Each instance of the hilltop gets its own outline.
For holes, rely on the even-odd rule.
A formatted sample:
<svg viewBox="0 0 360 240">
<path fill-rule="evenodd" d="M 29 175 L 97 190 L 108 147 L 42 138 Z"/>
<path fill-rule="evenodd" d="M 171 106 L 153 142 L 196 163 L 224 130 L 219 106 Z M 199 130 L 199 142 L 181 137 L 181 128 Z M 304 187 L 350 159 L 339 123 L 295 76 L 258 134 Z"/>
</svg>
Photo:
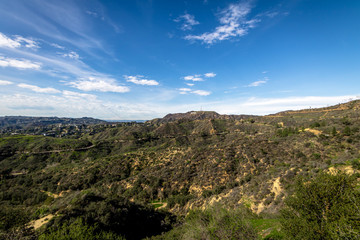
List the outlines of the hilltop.
<svg viewBox="0 0 360 240">
<path fill-rule="evenodd" d="M 155 119 L 150 121 L 152 123 L 158 123 L 156 124 L 170 122 L 180 120 L 198 120 L 213 119 L 234 120 L 246 119 L 254 116 L 250 115 L 221 115 L 214 111 L 190 111 L 186 113 L 176 113 L 168 114 L 162 118 Z"/>
</svg>

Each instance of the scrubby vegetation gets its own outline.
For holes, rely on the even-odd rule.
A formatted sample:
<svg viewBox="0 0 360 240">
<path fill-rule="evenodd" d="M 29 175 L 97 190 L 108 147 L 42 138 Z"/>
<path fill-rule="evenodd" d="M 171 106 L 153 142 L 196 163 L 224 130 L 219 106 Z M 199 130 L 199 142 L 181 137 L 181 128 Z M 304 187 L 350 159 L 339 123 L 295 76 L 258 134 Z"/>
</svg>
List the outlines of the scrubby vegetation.
<svg viewBox="0 0 360 240">
<path fill-rule="evenodd" d="M 292 239 L 358 239 L 360 235 L 360 192 L 358 188 L 358 183 L 356 177 L 337 172 L 335 175 L 322 173 L 309 182 L 304 181 L 304 179 L 299 179 L 296 184 L 296 189 L 294 194 L 287 199 L 286 206 L 282 211 L 282 230 Z"/>
<path fill-rule="evenodd" d="M 304 239 L 337 239 L 345 237 L 355 239 L 358 232 L 359 212 L 358 192 L 360 135 L 359 129 L 360 102 L 354 101 L 349 103 L 327 108 L 285 112 L 262 117 L 254 116 L 226 116 L 211 112 L 193 112 L 182 114 L 175 114 L 143 123 L 128 123 L 87 125 L 73 134 L 65 128 L 68 134 L 49 136 L 44 136 L 39 129 L 32 131 L 30 126 L 23 135 L 2 134 L 0 140 L 0 239 L 57 239 L 61 236 L 78 239 L 79 234 L 90 239 L 141 239 L 145 238 L 166 239 L 223 239 L 294 239 L 295 232 Z"/>
</svg>

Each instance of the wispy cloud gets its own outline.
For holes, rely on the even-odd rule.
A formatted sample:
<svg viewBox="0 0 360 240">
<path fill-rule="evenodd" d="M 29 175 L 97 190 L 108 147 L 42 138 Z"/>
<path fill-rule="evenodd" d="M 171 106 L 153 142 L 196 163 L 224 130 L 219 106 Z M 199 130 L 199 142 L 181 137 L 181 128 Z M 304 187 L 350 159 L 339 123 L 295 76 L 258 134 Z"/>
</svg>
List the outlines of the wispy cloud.
<svg viewBox="0 0 360 240">
<path fill-rule="evenodd" d="M 160 84 L 155 80 L 149 80 L 144 78 L 144 76 L 140 75 L 130 76 L 124 75 L 124 77 L 128 83 L 129 82 L 139 85 L 143 85 L 156 86 Z"/>
<path fill-rule="evenodd" d="M 71 51 L 71 52 L 64 54 L 61 56 L 73 59 L 77 59 L 76 60 L 80 58 L 78 54 L 79 53 L 74 52 L 76 51 Z"/>
<path fill-rule="evenodd" d="M 50 45 L 56 48 L 64 50 L 66 48 L 62 46 L 54 43 L 51 43 Z"/>
<path fill-rule="evenodd" d="M 62 93 L 63 95 L 64 96 L 68 98 L 75 99 L 83 98 L 92 101 L 97 99 L 97 96 L 92 94 L 88 94 L 76 92 L 64 90 Z"/>
<path fill-rule="evenodd" d="M 21 47 L 30 48 L 38 48 L 39 43 L 32 39 L 23 37 L 17 35 L 12 38 L 9 37 L 2 33 L 0 33 L 0 47 L 5 48 L 17 48 Z"/>
<path fill-rule="evenodd" d="M 212 72 L 208 73 L 205 73 L 204 76 L 208 78 L 211 78 L 216 76 L 216 74 Z"/>
<path fill-rule="evenodd" d="M 211 92 L 203 90 L 193 90 L 189 88 L 179 88 L 180 94 L 194 94 L 202 96 L 207 96 L 211 94 Z"/>
<path fill-rule="evenodd" d="M 1 33 L 0 34 L 0 47 L 15 48 L 17 48 L 21 46 L 22 45 L 18 42 L 12 39 Z"/>
<path fill-rule="evenodd" d="M 0 85 L 4 86 L 5 85 L 9 85 L 13 84 L 13 82 L 4 80 L 0 80 Z"/>
<path fill-rule="evenodd" d="M 261 21 L 260 18 L 256 18 L 250 19 L 247 18 L 251 11 L 252 7 L 249 1 L 245 1 L 233 4 L 230 4 L 226 9 L 222 10 L 219 14 L 219 19 L 220 25 L 211 32 L 206 32 L 202 34 L 198 35 L 189 35 L 185 36 L 185 40 L 197 40 L 201 41 L 206 44 L 213 44 L 218 41 L 223 41 L 235 37 L 240 37 L 248 34 L 249 29 L 254 28 L 257 23 Z"/>
<path fill-rule="evenodd" d="M 21 25 L 44 36 L 56 40 L 58 42 L 70 44 L 93 56 L 97 57 L 99 51 L 111 55 L 102 41 L 95 33 L 88 23 L 89 17 L 78 2 L 74 1 L 62 1 L 60 5 L 57 1 L 32 1 L 31 4 L 25 4 L 19 0 L 13 0 L 5 4 L 0 4 L 0 15 L 16 24 Z"/>
<path fill-rule="evenodd" d="M 40 93 L 60 93 L 60 91 L 56 89 L 48 87 L 47 88 L 43 88 L 33 85 L 31 85 L 22 83 L 17 85 L 17 86 L 21 88 L 29 89 L 35 92 Z"/>
<path fill-rule="evenodd" d="M 257 87 L 263 85 L 267 83 L 269 79 L 266 77 L 263 78 L 265 79 L 253 82 L 246 86 L 251 87 Z"/>
<path fill-rule="evenodd" d="M 32 39 L 27 38 L 20 36 L 17 35 L 15 41 L 19 42 L 23 46 L 27 48 L 33 48 L 31 49 L 38 48 L 39 48 L 39 42 L 36 41 Z"/>
<path fill-rule="evenodd" d="M 99 15 L 95 12 L 94 12 L 87 10 L 88 11 L 84 11 L 89 15 L 97 18 L 98 16 Z"/>
<path fill-rule="evenodd" d="M 196 84 L 190 83 L 184 83 L 187 85 L 191 87 L 195 85 Z"/>
<path fill-rule="evenodd" d="M 188 75 L 190 76 L 186 76 L 185 75 L 184 80 L 189 81 L 204 81 L 203 78 L 199 77 L 202 75 Z"/>
<path fill-rule="evenodd" d="M 115 79 L 109 78 L 89 77 L 85 78 L 81 78 L 76 81 L 71 82 L 67 83 L 71 86 L 84 91 L 89 91 L 110 92 L 114 92 L 123 93 L 128 92 L 131 90 L 126 86 L 121 86 L 117 84 Z"/>
<path fill-rule="evenodd" d="M 181 94 L 186 94 L 192 91 L 190 88 L 181 88 L 179 89 L 180 93 Z"/>
<path fill-rule="evenodd" d="M 33 62 L 29 60 L 24 59 L 20 59 L 8 58 L 0 56 L 0 66 L 3 67 L 12 67 L 17 68 L 21 70 L 28 69 L 32 69 L 36 70 L 40 69 L 41 65 L 41 63 L 35 62 Z"/>
<path fill-rule="evenodd" d="M 184 13 L 186 14 L 180 16 L 173 21 L 182 23 L 180 28 L 184 31 L 191 30 L 192 30 L 192 27 L 199 24 L 199 22 L 195 20 L 195 18 L 194 16 L 187 13 Z"/>
<path fill-rule="evenodd" d="M 183 77 L 184 80 L 189 81 L 195 81 L 193 82 L 200 81 L 204 81 L 204 77 L 207 78 L 212 78 L 216 76 L 216 74 L 212 72 L 208 72 L 210 73 L 200 74 L 190 75 Z M 192 85 L 187 84 L 187 85 L 192 86 Z"/>
<path fill-rule="evenodd" d="M 259 80 L 259 81 L 252 82 L 252 83 L 247 86 L 251 87 L 257 87 L 266 83 L 267 82 L 263 80 Z"/>
<path fill-rule="evenodd" d="M 22 70 L 25 69 L 32 69 L 40 71 L 53 77 L 57 77 L 63 79 L 78 79 L 70 81 L 63 81 L 66 84 L 84 91 L 118 92 L 126 92 L 130 91 L 129 87 L 118 85 L 115 79 L 109 75 L 98 72 L 83 62 L 79 56 L 75 51 L 69 51 L 68 53 L 62 54 L 45 52 L 40 50 L 35 52 L 19 48 L 8 48 L 7 51 L 12 55 L 18 55 L 26 57 L 21 59 L 7 58 L 0 55 L 0 67 L 14 67 Z M 53 47 L 64 49 L 64 47 L 55 45 Z M 3 35 L 8 38 L 4 33 Z"/>
<path fill-rule="evenodd" d="M 211 92 L 203 90 L 197 90 L 190 92 L 201 96 L 207 96 L 211 94 Z"/>
</svg>

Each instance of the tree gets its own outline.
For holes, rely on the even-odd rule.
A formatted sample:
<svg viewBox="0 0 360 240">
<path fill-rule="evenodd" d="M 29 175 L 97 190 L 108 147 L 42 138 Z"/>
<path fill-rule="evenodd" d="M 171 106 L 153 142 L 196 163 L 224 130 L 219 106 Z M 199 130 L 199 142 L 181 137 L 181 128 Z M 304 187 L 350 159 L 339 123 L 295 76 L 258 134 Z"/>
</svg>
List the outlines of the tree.
<svg viewBox="0 0 360 240">
<path fill-rule="evenodd" d="M 286 207 L 282 212 L 282 228 L 286 235 L 290 239 L 310 239 L 314 240 L 345 239 L 360 239 L 360 194 L 357 185 L 357 181 L 355 176 L 345 175 L 347 174 L 339 172 L 333 175 L 325 173 L 321 173 L 310 182 L 304 182 L 304 179 L 299 179 L 296 184 L 296 189 L 294 194 L 285 200 Z"/>
<path fill-rule="evenodd" d="M 337 131 L 335 125 L 332 130 L 332 135 L 335 136 L 337 135 Z"/>
<path fill-rule="evenodd" d="M 346 136 L 350 136 L 351 134 L 351 130 L 349 126 L 346 126 L 344 130 L 344 135 Z"/>
</svg>

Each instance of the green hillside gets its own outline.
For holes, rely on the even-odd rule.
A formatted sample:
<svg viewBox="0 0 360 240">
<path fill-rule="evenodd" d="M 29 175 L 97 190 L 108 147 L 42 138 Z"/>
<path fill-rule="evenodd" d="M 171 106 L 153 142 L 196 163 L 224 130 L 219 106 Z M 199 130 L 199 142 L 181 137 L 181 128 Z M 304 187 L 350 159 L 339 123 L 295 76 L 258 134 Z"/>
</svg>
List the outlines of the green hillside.
<svg viewBox="0 0 360 240">
<path fill-rule="evenodd" d="M 283 211 L 289 207 L 287 200 L 296 195 L 300 183 L 316 181 L 324 173 L 342 176 L 337 170 L 344 172 L 354 179 L 360 177 L 360 101 L 353 101 L 348 103 L 325 108 L 283 112 L 269 116 L 223 115 L 212 112 L 192 112 L 181 114 L 171 114 L 161 119 L 156 119 L 143 123 L 96 124 L 83 127 L 90 130 L 49 137 L 39 132 L 35 135 L 12 135 L 8 132 L 0 138 L 0 172 L 1 180 L 0 207 L 1 211 L 0 236 L 6 239 L 60 239 L 60 235 L 69 234 L 74 239 L 142 239 L 148 237 L 159 239 L 222 239 L 230 233 L 229 239 L 284 239 L 291 236 L 291 228 L 280 223 L 284 216 Z M 350 239 L 354 239 L 360 228 L 343 216 L 353 231 Z M 359 189 L 356 185 L 351 188 L 354 195 L 354 204 L 359 207 Z M 360 220 L 359 211 L 350 214 Z M 316 236 L 320 236 L 326 230 L 320 229 Z M 199 233 L 189 226 L 198 226 Z M 87 238 L 73 237 L 80 233 Z M 229 229 L 221 233 L 216 229 Z M 339 235 L 327 235 L 332 239 Z"/>
</svg>

